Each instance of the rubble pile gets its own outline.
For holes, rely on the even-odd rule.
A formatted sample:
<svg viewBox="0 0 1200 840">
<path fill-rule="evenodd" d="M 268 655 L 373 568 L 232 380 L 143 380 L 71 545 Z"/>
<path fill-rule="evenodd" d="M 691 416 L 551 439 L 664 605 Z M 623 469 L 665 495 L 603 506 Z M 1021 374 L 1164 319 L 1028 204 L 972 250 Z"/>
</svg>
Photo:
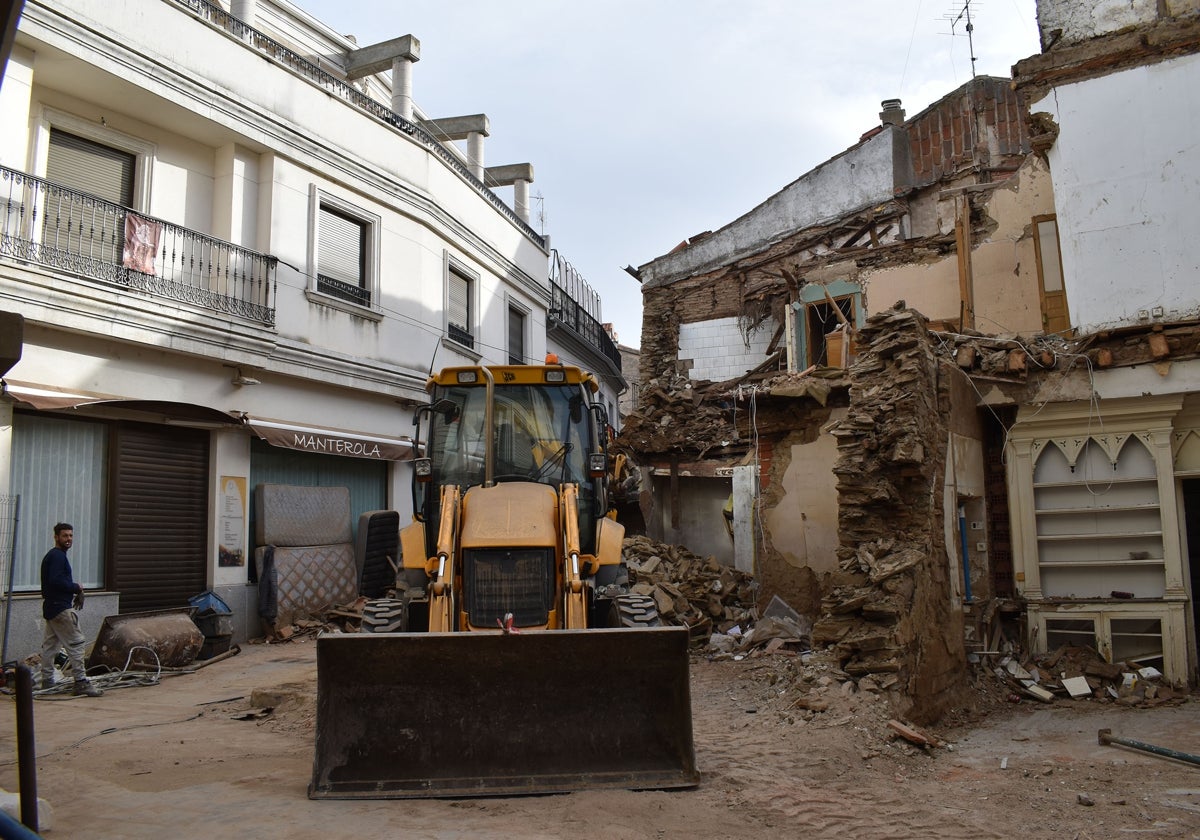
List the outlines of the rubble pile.
<svg viewBox="0 0 1200 840">
<path fill-rule="evenodd" d="M 750 575 L 719 564 L 713 557 L 701 558 L 681 546 L 661 544 L 641 535 L 625 538 L 624 552 L 630 573 L 631 591 L 654 598 L 663 624 L 689 627 L 693 640 L 707 641 L 714 632 L 724 634 L 736 627 L 744 633 L 756 620 L 755 603 L 756 586 Z"/>
<path fill-rule="evenodd" d="M 1042 655 L 1021 657 L 1010 653 L 997 653 L 979 657 L 979 663 L 998 679 L 1010 692 L 1008 699 L 1012 702 L 1029 698 L 1045 703 L 1095 700 L 1126 706 L 1152 706 L 1184 702 L 1187 695 L 1177 691 L 1163 681 L 1161 672 L 1156 668 L 1131 662 L 1108 663 L 1095 649 L 1083 646 L 1063 646 Z"/>
</svg>

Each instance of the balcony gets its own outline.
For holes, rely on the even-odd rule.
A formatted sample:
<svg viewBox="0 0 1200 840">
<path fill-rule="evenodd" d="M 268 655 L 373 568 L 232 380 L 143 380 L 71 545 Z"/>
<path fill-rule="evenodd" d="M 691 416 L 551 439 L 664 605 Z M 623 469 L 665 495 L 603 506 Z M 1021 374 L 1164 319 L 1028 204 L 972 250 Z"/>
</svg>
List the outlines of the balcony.
<svg viewBox="0 0 1200 840">
<path fill-rule="evenodd" d="M 554 250 L 551 261 L 551 280 L 552 298 L 549 314 L 549 326 L 567 329 L 611 362 L 618 374 L 621 370 L 621 357 L 616 345 L 598 320 L 593 317 L 585 307 L 581 305 L 568 289 L 578 290 L 579 296 L 593 301 L 598 311 L 599 298 L 571 264 Z"/>
<path fill-rule="evenodd" d="M 188 303 L 216 312 L 274 325 L 275 258 L 140 213 L 123 206 L 0 166 L 0 257 L 53 268 L 83 278 L 154 297 Z"/>
</svg>

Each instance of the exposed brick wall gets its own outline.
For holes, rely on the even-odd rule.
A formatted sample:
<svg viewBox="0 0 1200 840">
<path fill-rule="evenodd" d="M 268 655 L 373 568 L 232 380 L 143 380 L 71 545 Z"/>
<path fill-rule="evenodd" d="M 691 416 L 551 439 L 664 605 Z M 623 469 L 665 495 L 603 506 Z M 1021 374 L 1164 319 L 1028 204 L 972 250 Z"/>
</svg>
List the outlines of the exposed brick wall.
<svg viewBox="0 0 1200 840">
<path fill-rule="evenodd" d="M 915 186 L 924 186 L 976 168 L 984 171 L 993 169 L 1014 170 L 1029 150 L 1028 133 L 1025 124 L 1025 107 L 1020 93 L 1013 90 L 1008 80 L 980 76 L 953 95 L 942 100 L 906 122 L 910 143 Z"/>
</svg>

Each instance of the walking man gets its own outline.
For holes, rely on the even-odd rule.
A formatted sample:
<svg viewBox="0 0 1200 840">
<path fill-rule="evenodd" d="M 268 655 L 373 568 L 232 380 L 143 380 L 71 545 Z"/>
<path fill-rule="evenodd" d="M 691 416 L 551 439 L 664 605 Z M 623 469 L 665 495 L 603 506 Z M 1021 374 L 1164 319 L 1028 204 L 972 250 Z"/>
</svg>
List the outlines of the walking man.
<svg viewBox="0 0 1200 840">
<path fill-rule="evenodd" d="M 82 586 L 74 581 L 67 553 L 73 543 L 73 527 L 65 522 L 54 525 L 55 546 L 44 556 L 41 567 L 41 590 L 43 598 L 43 616 L 46 623 L 41 652 L 41 689 L 52 688 L 54 681 L 54 658 L 61 646 L 65 650 L 74 675 L 74 694 L 96 697 L 103 693 L 87 680 L 83 654 L 86 639 L 80 630 L 77 610 L 83 609 L 84 599 Z"/>
</svg>

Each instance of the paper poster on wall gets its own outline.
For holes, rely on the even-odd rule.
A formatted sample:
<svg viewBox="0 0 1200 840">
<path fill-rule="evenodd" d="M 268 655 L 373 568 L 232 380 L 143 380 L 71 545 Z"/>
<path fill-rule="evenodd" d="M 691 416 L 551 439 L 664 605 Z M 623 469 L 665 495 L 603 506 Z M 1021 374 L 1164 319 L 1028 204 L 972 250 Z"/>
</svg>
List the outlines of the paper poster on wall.
<svg viewBox="0 0 1200 840">
<path fill-rule="evenodd" d="M 220 538 L 219 543 L 219 566 L 226 567 L 244 566 L 245 562 L 246 487 L 247 478 L 238 476 L 221 476 L 220 480 L 221 494 Z"/>
</svg>

